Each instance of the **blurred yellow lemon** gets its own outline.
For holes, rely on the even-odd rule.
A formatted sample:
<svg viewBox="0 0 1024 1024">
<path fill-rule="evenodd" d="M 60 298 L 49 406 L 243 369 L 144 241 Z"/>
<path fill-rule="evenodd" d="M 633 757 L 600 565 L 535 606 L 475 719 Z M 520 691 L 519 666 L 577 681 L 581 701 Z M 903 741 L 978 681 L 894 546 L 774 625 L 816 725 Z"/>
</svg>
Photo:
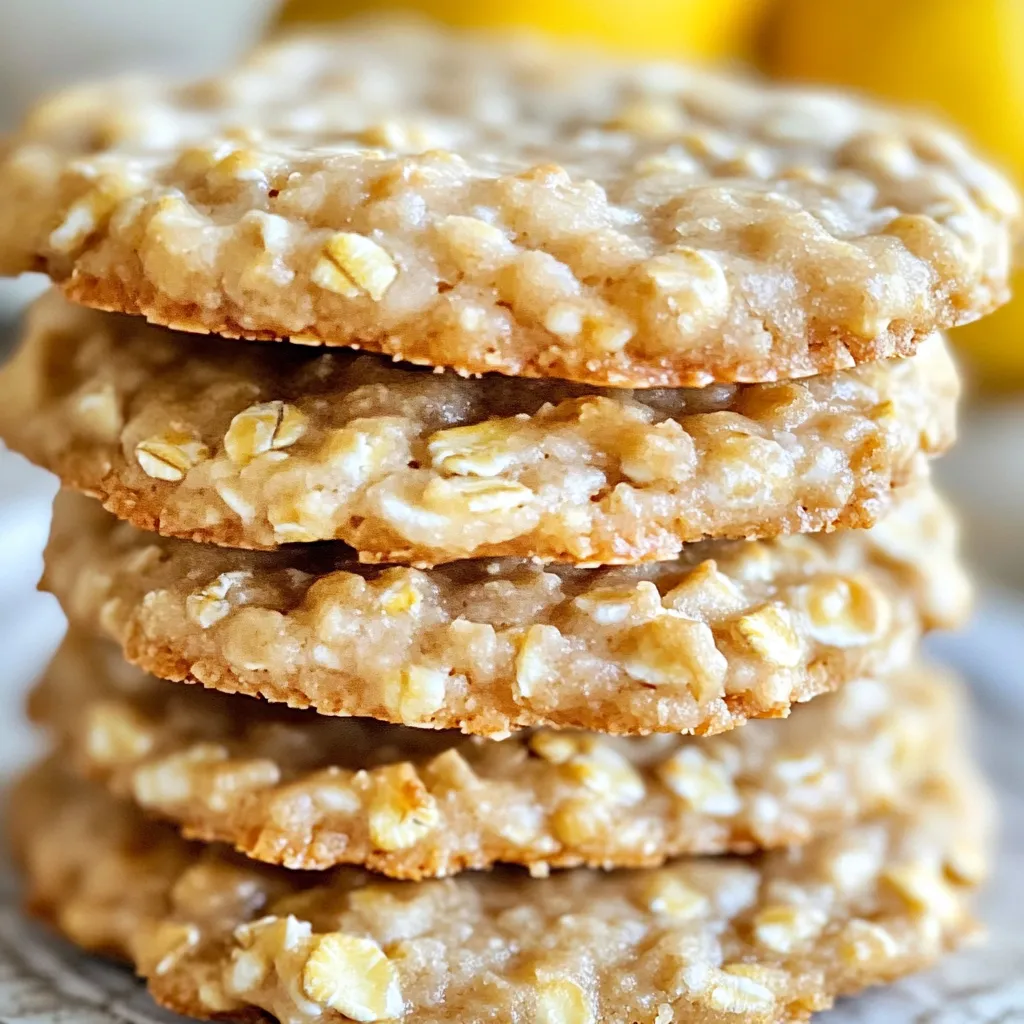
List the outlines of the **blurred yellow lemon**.
<svg viewBox="0 0 1024 1024">
<path fill-rule="evenodd" d="M 685 56 L 700 60 L 749 55 L 760 12 L 765 6 L 765 0 L 558 0 L 354 0 L 295 0 L 284 7 L 283 21 L 322 21 L 354 14 L 400 9 L 427 15 L 457 27 L 499 28 L 503 27 L 532 28 L 561 37 L 586 40 L 628 52 Z"/>
<path fill-rule="evenodd" d="M 958 123 L 961 129 L 1016 177 L 1018 183 L 1024 183 L 1024 1 L 1009 0 L 777 0 L 767 45 L 767 69 L 783 78 L 851 85 L 879 96 L 932 111 Z M 973 362 L 979 377 L 991 383 L 1024 385 L 1024 275 L 1018 275 L 1016 301 L 993 317 L 955 332 L 954 337 Z"/>
</svg>

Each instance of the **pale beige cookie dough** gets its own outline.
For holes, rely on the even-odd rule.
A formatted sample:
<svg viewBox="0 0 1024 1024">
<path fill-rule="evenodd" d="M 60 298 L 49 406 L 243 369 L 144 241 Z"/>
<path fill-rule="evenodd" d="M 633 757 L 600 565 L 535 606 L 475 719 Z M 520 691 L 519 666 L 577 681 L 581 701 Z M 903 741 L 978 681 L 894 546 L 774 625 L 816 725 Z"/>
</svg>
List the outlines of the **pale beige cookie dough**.
<svg viewBox="0 0 1024 1024">
<path fill-rule="evenodd" d="M 735 852 L 802 843 L 858 818 L 905 802 L 933 763 L 935 746 L 947 742 L 962 713 L 954 686 L 936 670 L 916 666 L 884 680 L 860 679 L 799 709 L 786 721 L 758 721 L 727 735 L 700 738 L 668 735 L 615 738 L 587 732 L 539 730 L 500 740 L 324 716 L 156 679 L 125 663 L 116 647 L 72 633 L 31 697 L 32 718 L 55 735 L 64 762 L 142 808 L 180 826 L 188 838 L 222 841 L 257 859 L 298 869 L 353 863 L 402 879 L 446 875 L 503 861 L 531 865 L 535 871 L 585 864 L 596 867 L 649 866 L 681 854 Z"/>
<path fill-rule="evenodd" d="M 603 390 L 551 381 L 513 381 L 495 374 L 476 381 L 386 364 L 378 357 L 196 339 L 125 318 L 82 309 L 50 294 L 31 313 L 23 349 L 0 375 L 0 432 L 11 445 L 139 527 L 169 535 L 242 547 L 273 548 L 283 543 L 338 539 L 355 547 L 361 560 L 432 564 L 468 557 L 512 555 L 604 564 L 675 558 L 684 543 L 710 537 L 755 537 L 872 524 L 890 505 L 892 489 L 911 478 L 921 457 L 945 451 L 954 438 L 958 380 L 945 344 L 939 335 L 927 340 L 913 359 L 883 361 L 796 382 L 648 391 Z"/>
<path fill-rule="evenodd" d="M 409 1024 L 666 1024 L 762 1024 L 803 1021 L 838 997 L 921 969 L 978 932 L 970 911 L 971 893 L 987 871 L 988 794 L 960 752 L 936 749 L 935 776 L 909 808 L 887 812 L 801 848 L 747 858 L 681 859 L 664 868 L 606 873 L 580 869 L 535 880 L 516 868 L 425 882 L 389 882 L 353 869 L 306 874 L 249 863 L 219 847 L 186 843 L 168 826 L 154 824 L 97 788 L 70 781 L 50 767 L 31 774 L 16 790 L 10 814 L 14 845 L 26 877 L 28 907 L 79 946 L 133 962 L 159 1004 L 191 1016 L 252 1020 L 256 1010 L 284 1022 L 399 1021 Z"/>
<path fill-rule="evenodd" d="M 719 541 L 689 546 L 678 561 L 592 570 L 513 559 L 453 563 L 427 571 L 359 566 L 338 544 L 292 546 L 277 552 L 246 552 L 163 538 L 118 522 L 92 501 L 67 492 L 59 496 L 44 583 L 59 598 L 72 623 L 115 639 L 132 662 L 167 679 L 196 681 L 223 691 L 255 694 L 333 715 L 359 715 L 404 724 L 493 735 L 528 726 L 576 727 L 615 733 L 676 732 L 718 733 L 754 717 L 783 717 L 792 706 L 860 675 L 903 665 L 924 628 L 957 624 L 965 613 L 968 589 L 956 557 L 954 520 L 929 488 L 913 490 L 874 529 L 746 542 Z"/>
<path fill-rule="evenodd" d="M 422 364 L 641 387 L 787 379 L 913 351 L 931 331 L 976 319 L 1006 300 L 1012 241 L 1022 210 L 1010 184 L 954 136 L 913 115 L 890 112 L 848 97 L 729 77 L 672 63 L 638 63 L 513 37 L 460 35 L 427 26 L 386 23 L 271 44 L 221 77 L 186 85 L 152 78 L 95 84 L 64 93 L 34 110 L 0 155 L 0 271 L 44 270 L 76 301 L 188 330 L 359 347 Z"/>
</svg>

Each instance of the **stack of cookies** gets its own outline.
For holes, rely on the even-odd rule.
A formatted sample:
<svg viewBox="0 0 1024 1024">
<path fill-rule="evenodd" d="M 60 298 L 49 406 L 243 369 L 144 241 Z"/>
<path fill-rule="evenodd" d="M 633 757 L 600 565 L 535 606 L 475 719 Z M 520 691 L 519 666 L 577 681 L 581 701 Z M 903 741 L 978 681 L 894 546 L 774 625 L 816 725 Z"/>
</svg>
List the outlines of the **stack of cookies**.
<svg viewBox="0 0 1024 1024">
<path fill-rule="evenodd" d="M 1021 208 L 1006 182 L 941 129 L 839 96 L 783 90 L 672 65 L 638 65 L 517 40 L 455 36 L 420 25 L 380 24 L 271 45 L 219 79 L 183 85 L 142 79 L 77 89 L 38 108 L 6 146 L 0 171 L 0 267 L 47 272 L 57 286 L 29 314 L 22 346 L 0 382 L 5 439 L 62 480 L 44 578 L 71 620 L 68 638 L 30 702 L 54 749 L 16 788 L 9 821 L 31 908 L 80 946 L 131 961 L 161 1004 L 192 1016 L 314 1024 L 353 1021 L 667 1024 L 803 1020 L 838 997 L 919 969 L 976 932 L 969 899 L 986 870 L 987 796 L 964 752 L 958 684 L 915 660 L 922 633 L 960 622 L 967 600 L 950 513 L 930 488 L 927 461 L 952 443 L 958 383 L 941 331 L 1000 305 Z"/>
</svg>

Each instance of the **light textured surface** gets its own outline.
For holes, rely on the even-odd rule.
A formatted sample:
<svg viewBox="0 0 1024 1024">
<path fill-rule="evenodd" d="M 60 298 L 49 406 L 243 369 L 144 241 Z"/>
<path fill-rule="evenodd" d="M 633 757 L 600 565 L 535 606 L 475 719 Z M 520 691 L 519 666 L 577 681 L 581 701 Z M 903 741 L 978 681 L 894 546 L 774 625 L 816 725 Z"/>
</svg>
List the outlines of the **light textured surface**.
<svg viewBox="0 0 1024 1024">
<path fill-rule="evenodd" d="M 547 866 L 646 866 L 683 853 L 713 853 L 796 844 L 903 800 L 927 772 L 935 751 L 962 723 L 964 709 L 956 687 L 937 670 L 919 666 L 883 679 L 860 679 L 797 709 L 785 721 L 755 722 L 722 737 L 663 736 L 614 738 L 584 732 L 539 730 L 495 740 L 325 716 L 155 679 L 124 663 L 116 646 L 71 634 L 30 701 L 32 717 L 56 738 L 64 763 L 152 814 L 181 825 L 190 838 L 225 841 L 256 859 L 300 869 L 353 862 L 401 879 L 445 874 L 502 861 Z"/>
<path fill-rule="evenodd" d="M 59 496 L 45 580 L 74 624 L 116 640 L 131 661 L 163 678 L 196 681 L 223 691 L 251 693 L 329 714 L 369 716 L 386 721 L 493 735 L 536 724 L 612 732 L 723 732 L 753 717 L 779 717 L 796 704 L 858 676 L 904 665 L 922 630 L 959 625 L 966 611 L 968 588 L 956 555 L 955 525 L 949 512 L 929 487 L 909 489 L 887 517 L 871 530 L 692 545 L 678 561 L 594 570 L 519 560 L 457 562 L 430 570 L 360 567 L 340 545 L 294 545 L 276 552 L 246 552 L 158 537 L 118 522 L 90 499 L 66 492 Z"/>
<path fill-rule="evenodd" d="M 0 677 L 0 707 L 13 707 L 20 701 L 22 693 L 43 671 L 64 630 L 64 617 L 52 596 L 37 592 L 35 588 L 42 571 L 42 551 L 48 531 L 51 504 L 57 488 L 56 479 L 8 450 L 0 443 L 0 648 L 3 652 L 4 669 Z M 0 779 L 10 773 L 37 748 L 37 737 L 27 728 L 6 731 L 0 739 Z M 4 337 L 0 332 L 0 354 Z"/>
<path fill-rule="evenodd" d="M 684 543 L 711 537 L 756 537 L 872 524 L 889 507 L 893 487 L 907 482 L 919 457 L 945 451 L 953 441 L 958 381 L 941 337 L 929 338 L 913 359 L 882 361 L 794 383 L 632 391 L 490 376 L 477 381 L 386 364 L 380 357 L 208 340 L 147 326 L 138 319 L 83 310 L 52 294 L 33 309 L 21 351 L 0 376 L 0 434 L 35 461 L 58 473 L 65 484 L 100 497 L 107 509 L 145 529 L 200 541 L 259 548 L 337 538 L 358 549 L 362 560 L 430 564 L 468 557 L 511 555 L 603 564 L 673 558 Z"/>
<path fill-rule="evenodd" d="M 0 268 L 46 270 L 75 300 L 193 330 L 359 346 L 423 363 L 624 385 L 670 386 L 802 376 L 912 350 L 930 331 L 976 318 L 1004 301 L 1011 246 L 1021 207 L 1008 184 L 952 136 L 917 118 L 890 113 L 847 98 L 734 80 L 676 65 L 633 65 L 514 39 L 460 37 L 423 27 L 388 25 L 273 46 L 217 80 L 182 86 L 151 80 L 100 84 L 64 94 L 34 111 L 0 162 Z"/>
<path fill-rule="evenodd" d="M 1024 545 L 1021 541 L 1021 525 L 1024 521 L 1024 472 L 1006 470 L 1024 449 L 1024 396 L 1016 395 L 997 399 L 991 396 L 982 404 L 969 408 L 967 429 L 957 445 L 939 465 L 938 477 L 956 496 L 958 514 L 965 525 L 964 536 L 965 552 L 990 579 L 1024 593 Z"/>
</svg>

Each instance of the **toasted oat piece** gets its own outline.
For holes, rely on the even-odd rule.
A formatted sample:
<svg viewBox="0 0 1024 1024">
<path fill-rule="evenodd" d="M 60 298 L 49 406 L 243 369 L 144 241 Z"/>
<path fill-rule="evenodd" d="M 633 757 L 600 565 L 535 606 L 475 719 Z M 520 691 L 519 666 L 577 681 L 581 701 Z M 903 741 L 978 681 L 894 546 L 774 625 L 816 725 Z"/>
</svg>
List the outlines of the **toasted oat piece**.
<svg viewBox="0 0 1024 1024">
<path fill-rule="evenodd" d="M 148 79 L 93 85 L 66 92 L 37 108 L 7 144 L 0 162 L 0 270 L 47 272 L 75 301 L 194 331 L 360 347 L 422 364 L 639 387 L 775 380 L 815 374 L 912 351 L 932 331 L 975 319 L 1005 301 L 1012 239 L 1022 211 L 1010 184 L 948 133 L 917 117 L 891 113 L 847 97 L 731 78 L 674 64 L 639 64 L 535 41 L 386 23 L 269 45 L 220 78 L 188 85 Z"/>
<path fill-rule="evenodd" d="M 872 524 L 889 506 L 892 486 L 907 483 L 922 455 L 943 452 L 953 441 L 958 381 L 943 339 L 936 334 L 913 359 L 884 361 L 796 382 L 634 392 L 596 390 L 555 381 L 516 382 L 494 375 L 475 381 L 383 364 L 379 357 L 202 341 L 122 317 L 80 309 L 51 294 L 35 308 L 21 354 L 0 376 L 0 430 L 15 447 L 137 526 L 169 535 L 242 547 L 272 548 L 289 541 L 343 540 L 358 550 L 360 560 L 434 564 L 472 556 L 522 556 L 603 564 L 675 558 L 684 543 L 710 537 L 755 537 Z"/>
<path fill-rule="evenodd" d="M 615 872 L 571 871 L 536 880 L 515 869 L 423 882 L 389 882 L 350 868 L 315 875 L 256 865 L 218 847 L 191 844 L 95 787 L 71 781 L 51 766 L 31 774 L 14 792 L 11 817 L 14 846 L 27 878 L 27 906 L 80 946 L 133 962 L 159 1004 L 192 1017 L 250 1019 L 256 1010 L 282 1021 L 330 1024 L 343 1020 L 531 1024 L 760 1024 L 802 1021 L 840 996 L 916 971 L 979 931 L 970 914 L 970 895 L 987 870 L 990 809 L 987 791 L 960 750 L 936 749 L 935 774 L 906 809 L 889 811 L 804 847 L 747 858 L 681 859 L 662 869 Z"/>
<path fill-rule="evenodd" d="M 59 497 L 44 584 L 58 596 L 72 623 L 117 640 L 128 659 L 162 678 L 200 682 L 217 690 L 255 694 L 327 714 L 366 716 L 399 723 L 492 735 L 538 724 L 618 733 L 675 732 L 718 733 L 753 717 L 782 717 L 790 707 L 855 677 L 904 664 L 923 627 L 956 625 L 965 610 L 968 589 L 956 559 L 953 520 L 931 491 L 924 487 L 912 492 L 873 530 L 797 536 L 759 542 L 711 542 L 687 547 L 682 559 L 633 567 L 586 569 L 511 559 L 452 563 L 432 570 L 362 567 L 338 544 L 296 546 L 276 552 L 245 552 L 156 537 L 119 522 L 89 500 L 67 492 Z"/>
<path fill-rule="evenodd" d="M 141 807 L 180 826 L 188 838 L 222 841 L 259 860 L 304 870 L 351 862 L 401 879 L 449 875 L 466 868 L 486 868 L 498 861 L 532 865 L 535 871 L 586 864 L 597 867 L 652 866 L 678 854 L 737 852 L 803 843 L 851 821 L 905 802 L 933 765 L 935 747 L 946 745 L 961 711 L 952 683 L 936 670 L 919 667 L 895 673 L 889 680 L 860 679 L 799 709 L 786 721 L 757 721 L 731 734 L 707 738 L 667 735 L 619 738 L 584 732 L 540 730 L 498 740 L 317 715 L 254 699 L 166 683 L 125 664 L 118 648 L 72 633 L 30 699 L 31 715 L 57 738 L 63 762 Z"/>
</svg>

